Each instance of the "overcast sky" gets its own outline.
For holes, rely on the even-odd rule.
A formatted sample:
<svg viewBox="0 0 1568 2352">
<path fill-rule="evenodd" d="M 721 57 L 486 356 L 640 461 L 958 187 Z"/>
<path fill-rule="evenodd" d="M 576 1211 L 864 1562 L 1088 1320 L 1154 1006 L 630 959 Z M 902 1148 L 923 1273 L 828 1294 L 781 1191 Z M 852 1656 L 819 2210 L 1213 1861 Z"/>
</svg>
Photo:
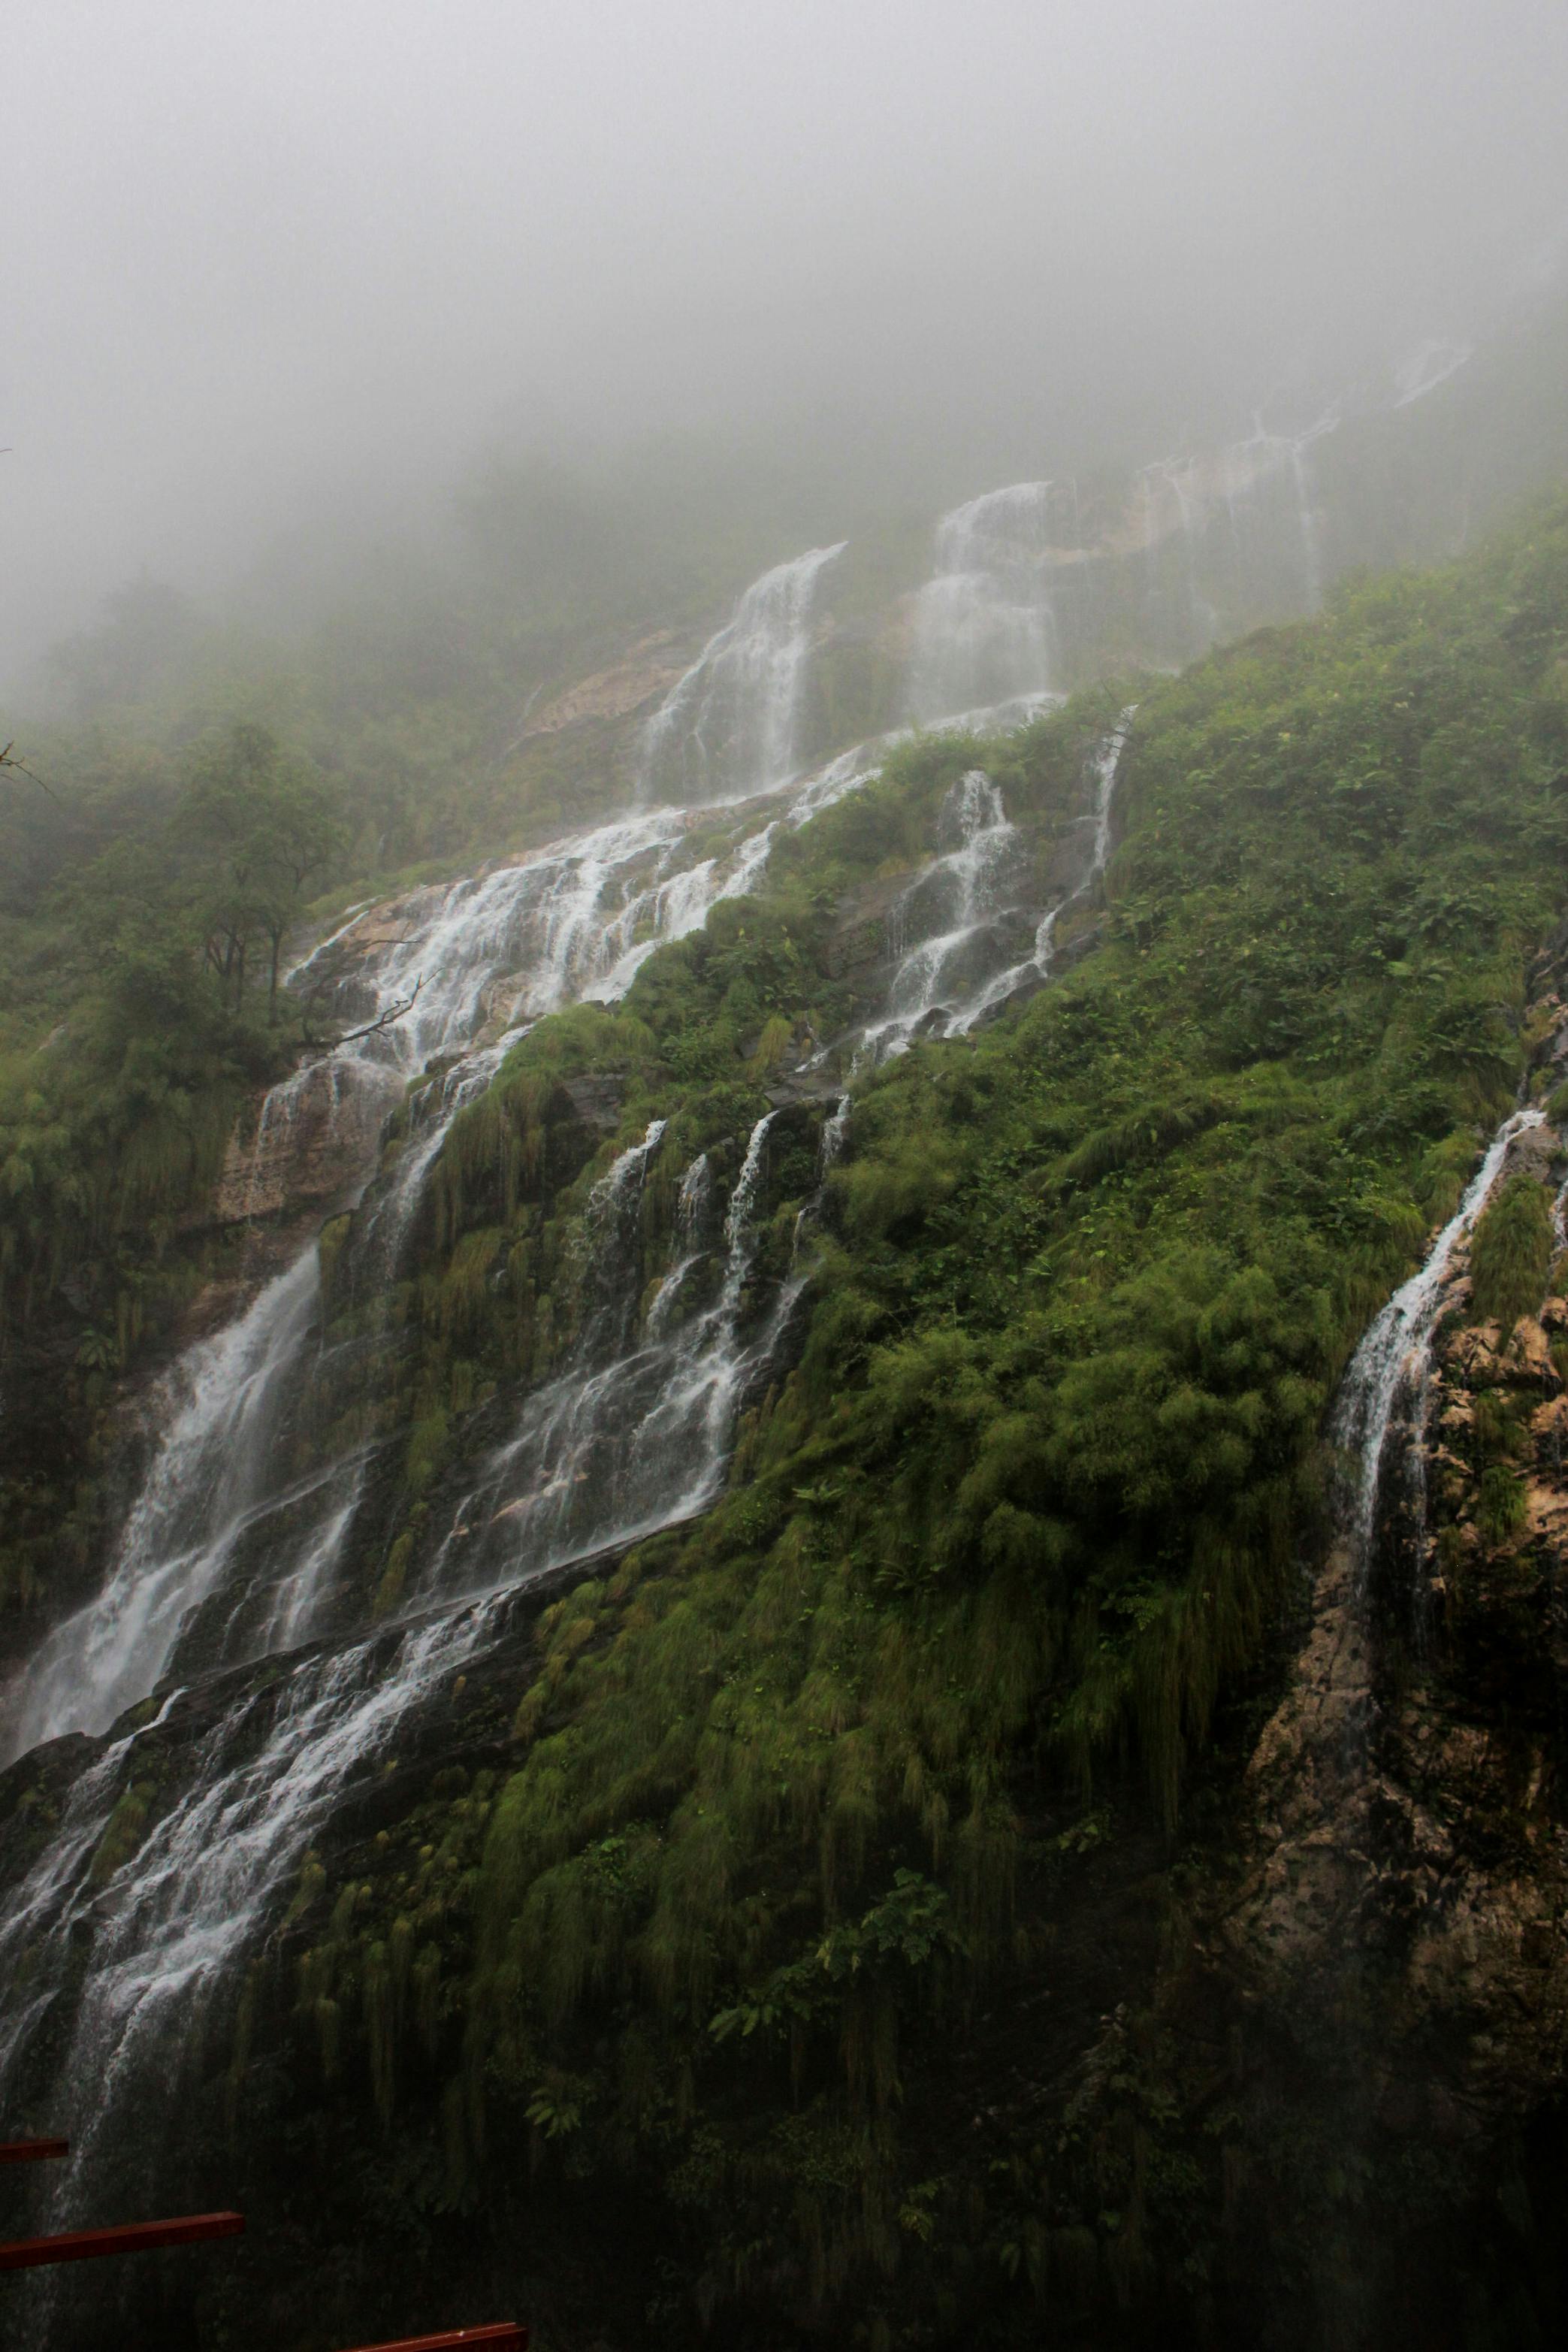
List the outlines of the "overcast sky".
<svg viewBox="0 0 1568 2352">
<path fill-rule="evenodd" d="M 193 589 L 222 588 L 277 524 L 365 499 L 391 513 L 439 494 L 479 445 L 500 433 L 538 444 L 681 423 L 725 428 L 837 404 L 904 417 L 924 402 L 961 432 L 966 402 L 1036 415 L 1040 439 L 1081 434 L 1095 413 L 1165 407 L 1174 430 L 1204 392 L 1251 398 L 1270 370 L 1335 364 L 1377 341 L 1461 324 L 1568 219 L 1568 9 L 1558 0 L 5 0 L 0 272 L 0 677 L 141 565 Z"/>
</svg>

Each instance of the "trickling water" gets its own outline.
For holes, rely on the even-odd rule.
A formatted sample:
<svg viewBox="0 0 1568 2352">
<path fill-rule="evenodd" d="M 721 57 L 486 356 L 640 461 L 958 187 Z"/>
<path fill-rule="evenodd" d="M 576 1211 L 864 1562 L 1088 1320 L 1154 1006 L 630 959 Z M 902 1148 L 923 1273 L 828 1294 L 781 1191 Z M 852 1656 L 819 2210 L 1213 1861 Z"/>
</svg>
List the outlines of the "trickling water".
<svg viewBox="0 0 1568 2352">
<path fill-rule="evenodd" d="M 998 787 L 982 770 L 970 770 L 953 786 L 943 806 L 940 835 L 953 843 L 911 884 L 889 916 L 889 930 L 900 957 L 885 995 L 886 1013 L 864 1031 L 862 1055 L 874 1063 L 901 1051 L 940 1008 L 951 1018 L 974 994 L 977 964 L 984 964 L 983 929 L 1001 910 L 1010 886 L 1022 881 L 1023 850 L 1020 837 L 1007 817 Z"/>
<path fill-rule="evenodd" d="M 650 721 L 643 746 L 643 786 L 647 793 L 693 804 L 772 789 L 788 781 L 797 769 L 796 739 L 804 672 L 810 646 L 810 620 L 820 573 L 844 548 L 843 541 L 779 565 L 747 589 L 730 622 L 714 636 Z"/>
<path fill-rule="evenodd" d="M 1431 1341 L 1441 1303 L 1445 1277 L 1454 1248 L 1482 1210 L 1515 1138 L 1544 1121 L 1541 1109 L 1530 1108 L 1514 1112 L 1500 1128 L 1455 1213 L 1437 1235 L 1422 1267 L 1396 1292 L 1365 1333 L 1344 1376 L 1332 1427 L 1333 1438 L 1356 1460 L 1347 1524 L 1358 1593 L 1364 1591 L 1371 1559 L 1373 1536 L 1391 1418 L 1402 1391 L 1424 1397 L 1429 1371 Z"/>
<path fill-rule="evenodd" d="M 1093 758 L 1092 844 L 1086 867 L 1075 887 L 1036 921 L 1031 951 L 1024 960 L 1005 961 L 1009 934 L 1003 919 L 1013 911 L 1028 871 L 1021 843 L 1006 818 L 996 787 L 977 770 L 962 780 L 949 799 L 946 815 L 961 835 L 959 845 L 923 874 L 894 909 L 889 925 L 900 960 L 887 992 L 885 1017 L 865 1029 L 862 1054 L 876 1062 L 903 1051 L 923 1027 L 939 1026 L 946 1035 L 966 1035 L 1019 990 L 1049 975 L 1058 920 L 1092 890 L 1109 856 L 1113 791 L 1134 709 L 1128 708 Z"/>
<path fill-rule="evenodd" d="M 525 1401 L 516 1435 L 490 1457 L 479 1484 L 464 1498 L 429 1577 L 431 1587 L 510 1582 L 687 1517 L 711 1499 L 722 1475 L 737 1405 L 759 1349 L 745 1339 L 745 1295 L 756 1252 L 755 1207 L 775 1114 L 769 1112 L 755 1127 L 725 1215 L 718 1290 L 707 1308 L 677 1321 L 680 1293 L 701 1264 L 712 1181 L 705 1157 L 686 1171 L 671 1264 L 639 1338 L 634 1328 L 642 1187 L 664 1131 L 662 1122 L 619 1160 L 598 1189 L 589 1220 L 591 1256 L 584 1277 L 591 1303 L 565 1370 Z"/>
</svg>

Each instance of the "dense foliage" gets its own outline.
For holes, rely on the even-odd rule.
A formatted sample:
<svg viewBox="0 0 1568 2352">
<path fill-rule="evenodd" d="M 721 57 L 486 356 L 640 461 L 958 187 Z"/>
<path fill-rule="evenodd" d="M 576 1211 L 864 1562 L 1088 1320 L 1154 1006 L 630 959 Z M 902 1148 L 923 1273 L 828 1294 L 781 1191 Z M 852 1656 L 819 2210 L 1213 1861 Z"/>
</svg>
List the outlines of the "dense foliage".
<svg viewBox="0 0 1568 2352">
<path fill-rule="evenodd" d="M 240 1106 L 258 1081 L 283 1071 L 299 1045 L 296 1008 L 278 1003 L 282 946 L 313 892 L 344 854 L 344 830 L 330 785 L 260 727 L 238 723 L 198 738 L 176 767 L 111 761 L 110 776 L 69 804 L 83 855 L 59 868 L 37 916 L 6 926 L 8 998 L 0 1062 L 0 1300 L 11 1395 L 6 1417 L 0 1600 L 27 1605 L 63 1535 L 68 1563 L 88 1559 L 98 1530 L 89 1436 L 113 1378 L 169 1328 L 208 1264 L 182 1232 L 212 1186 Z"/>
<path fill-rule="evenodd" d="M 851 2286 L 870 2344 L 983 2301 L 1027 2337 L 1030 2292 L 1068 2315 L 1095 2277 L 1184 2295 L 1202 2274 L 1225 2125 L 1190 2136 L 1155 2049 L 1129 2046 L 1057 2149 L 958 2146 L 966 2092 L 943 2074 L 940 2035 L 1017 1971 L 1050 1985 L 1062 1897 L 1110 1840 L 1125 1877 L 1147 1819 L 1169 1834 L 1224 1696 L 1260 1673 L 1291 1573 L 1323 1529 L 1325 1401 L 1359 1329 L 1445 1214 L 1530 1062 L 1523 971 L 1561 906 L 1568 836 L 1568 512 L 1559 507 L 1462 569 L 1350 587 L 1320 623 L 1261 635 L 1143 694 L 1125 763 L 1102 930 L 1074 970 L 969 1042 L 925 1044 L 858 1087 L 800 1362 L 743 1428 L 727 1500 L 692 1535 L 660 1538 L 545 1612 L 503 1769 L 417 1814 L 341 1885 L 303 1889 L 304 1999 L 332 2033 L 357 2007 L 382 2114 L 395 2115 L 402 2017 L 416 1994 L 452 2199 L 530 2141 L 561 2227 L 582 2226 L 613 2179 L 658 2201 L 681 2231 L 663 2317 L 785 2298 L 807 2324 Z M 624 1143 L 658 1109 L 676 1155 L 752 1115 L 772 1057 L 840 1018 L 831 925 L 846 892 L 928 850 L 939 799 L 977 746 L 933 740 L 794 839 L 758 899 L 718 908 L 705 932 L 653 958 L 618 1016 L 586 1009 L 537 1030 L 451 1139 L 425 1253 L 433 1302 L 476 1231 L 502 1248 L 528 1187 L 506 1180 L 551 1059 L 625 1077 Z M 1082 807 L 1084 758 L 1115 704 L 1092 698 L 981 754 L 1042 845 Z M 1477 1239 L 1477 1277 L 1507 1313 L 1521 1263 L 1540 1295 L 1541 1202 L 1505 1193 Z"/>
</svg>

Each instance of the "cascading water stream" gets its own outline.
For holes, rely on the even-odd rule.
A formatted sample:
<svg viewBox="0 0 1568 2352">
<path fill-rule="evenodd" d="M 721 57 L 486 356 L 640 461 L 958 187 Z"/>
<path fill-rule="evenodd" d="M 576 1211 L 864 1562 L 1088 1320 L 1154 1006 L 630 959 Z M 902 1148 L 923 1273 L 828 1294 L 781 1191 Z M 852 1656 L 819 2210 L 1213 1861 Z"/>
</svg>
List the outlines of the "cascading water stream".
<svg viewBox="0 0 1568 2352">
<path fill-rule="evenodd" d="M 13 1754 L 69 1728 L 102 1731 L 124 1707 L 155 1686 L 188 1612 L 199 1606 L 218 1581 L 248 1520 L 264 1503 L 271 1443 L 286 1402 L 289 1374 L 319 1307 L 314 1246 L 265 1288 L 239 1322 L 183 1357 L 164 1384 L 172 1418 L 146 1483 L 131 1514 L 106 1583 L 94 1601 L 54 1630 L 32 1662 L 10 1731 Z"/>
<path fill-rule="evenodd" d="M 641 1193 L 664 1131 L 661 1121 L 618 1161 L 598 1188 L 587 1221 L 592 1255 L 584 1277 L 589 1302 L 567 1370 L 525 1402 L 516 1434 L 490 1456 L 479 1483 L 461 1502 L 425 1584 L 428 1591 L 510 1583 L 689 1517 L 713 1497 L 722 1475 L 737 1405 L 752 1365 L 770 1352 L 768 1339 L 747 1343 L 743 1303 L 756 1253 L 755 1210 L 774 1112 L 755 1126 L 727 1209 L 721 1242 L 722 1269 L 711 1304 L 682 1318 L 683 1294 L 706 1255 L 700 1245 L 711 1213 L 711 1171 L 704 1154 L 685 1172 L 668 1268 L 639 1335 L 634 1327 Z"/>
<path fill-rule="evenodd" d="M 663 1278 L 649 1308 L 647 1328 L 650 1339 L 658 1337 L 668 1326 L 678 1306 L 686 1279 L 704 1256 L 704 1238 L 711 1218 L 715 1186 L 712 1168 L 706 1153 L 700 1153 L 685 1172 L 677 1200 L 671 1268 Z"/>
<path fill-rule="evenodd" d="M 214 2011 L 317 1832 L 351 1785 L 370 1777 L 396 1730 L 485 1643 L 494 1610 L 482 1604 L 304 1662 L 283 1684 L 251 1691 L 222 1714 L 203 1742 L 186 1790 L 152 1830 L 133 1861 L 95 1889 L 89 1865 L 131 1761 L 135 1738 L 112 1747 L 74 1790 L 62 1827 L 19 1892 L 0 1931 L 0 1979 L 39 1988 L 31 2000 L 10 2009 L 0 2050 L 0 2081 L 43 2026 L 68 1976 L 70 1938 L 90 1901 L 94 1949 L 62 2055 L 52 2069 L 51 2096 L 71 2119 L 71 2159 L 54 2186 L 47 2219 L 61 2225 L 91 2205 L 99 2175 L 111 2173 L 128 2127 L 134 2131 L 136 2177 L 155 2176 L 186 2080 L 210 2031 L 227 2022 Z M 70 2341 L 68 2313 L 56 2316 L 54 2284 L 46 2281 L 30 2314 L 33 2342 Z"/>
<path fill-rule="evenodd" d="M 1094 759 L 1095 799 L 1090 820 L 1093 826 L 1090 862 L 1082 880 L 1039 920 L 1030 958 L 994 975 L 955 1014 L 949 1025 L 951 1034 L 969 1034 L 984 1018 L 1023 988 L 1049 978 L 1055 954 L 1055 932 L 1061 917 L 1088 896 L 1104 870 L 1109 856 L 1114 789 L 1136 706 L 1126 708 Z"/>
<path fill-rule="evenodd" d="M 1511 1115 L 1499 1129 L 1456 1212 L 1439 1232 L 1421 1268 L 1395 1293 L 1363 1337 L 1342 1382 L 1332 1426 L 1333 1441 L 1355 1460 L 1346 1520 L 1357 1598 L 1364 1596 L 1372 1559 L 1374 1531 L 1392 1418 L 1402 1392 L 1418 1401 L 1415 1442 L 1419 1448 L 1429 1374 L 1432 1339 L 1441 1307 L 1445 1277 L 1455 1247 L 1482 1210 L 1516 1137 L 1544 1123 L 1542 1110 L 1528 1107 Z"/>
<path fill-rule="evenodd" d="M 942 812 L 941 833 L 954 842 L 904 892 L 889 919 L 890 935 L 903 950 L 886 992 L 884 1017 L 865 1030 L 862 1054 L 873 1064 L 901 1051 L 940 1007 L 965 1004 L 975 991 L 977 961 L 984 952 L 979 934 L 1001 909 L 1009 887 L 1021 881 L 1022 843 L 1005 814 L 999 788 L 978 768 L 963 775 L 951 790 Z M 915 940 L 903 947 L 912 930 Z"/>
<path fill-rule="evenodd" d="M 1109 857 L 1113 792 L 1134 710 L 1129 706 L 1093 758 L 1093 806 L 1083 822 L 1093 826 L 1089 860 L 1076 887 L 1036 921 L 1030 955 L 1020 961 L 1004 961 L 1009 937 L 1007 919 L 1019 919 L 1027 866 L 1020 837 L 1008 821 L 997 786 L 979 771 L 972 771 L 955 786 L 944 812 L 944 825 L 958 836 L 956 845 L 923 872 L 894 907 L 888 924 L 898 961 L 886 994 L 886 1013 L 864 1031 L 860 1055 L 874 1064 L 901 1052 L 924 1030 L 965 1035 L 1021 989 L 1049 976 L 1059 919 L 1091 892 Z"/>
</svg>

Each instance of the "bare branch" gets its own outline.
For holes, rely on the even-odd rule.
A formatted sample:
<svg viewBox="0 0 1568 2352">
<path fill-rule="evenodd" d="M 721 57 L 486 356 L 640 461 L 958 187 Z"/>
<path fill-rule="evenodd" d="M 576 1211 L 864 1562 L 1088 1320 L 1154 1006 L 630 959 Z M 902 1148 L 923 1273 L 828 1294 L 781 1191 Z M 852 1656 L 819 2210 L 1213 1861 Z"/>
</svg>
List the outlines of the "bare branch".
<svg viewBox="0 0 1568 2352">
<path fill-rule="evenodd" d="M 391 1027 L 413 1008 L 423 987 L 423 975 L 419 975 L 409 997 L 388 1007 L 372 1021 L 357 1029 L 329 1039 L 312 1035 L 309 1026 L 309 1016 L 315 995 L 302 1012 L 301 1027 L 305 1045 L 312 1050 L 334 1051 L 341 1046 L 380 1033 Z"/>
<path fill-rule="evenodd" d="M 57 795 L 23 762 L 14 757 L 14 739 L 0 750 L 0 771 L 12 771 L 26 776 L 53 800 L 57 800 Z"/>
</svg>

